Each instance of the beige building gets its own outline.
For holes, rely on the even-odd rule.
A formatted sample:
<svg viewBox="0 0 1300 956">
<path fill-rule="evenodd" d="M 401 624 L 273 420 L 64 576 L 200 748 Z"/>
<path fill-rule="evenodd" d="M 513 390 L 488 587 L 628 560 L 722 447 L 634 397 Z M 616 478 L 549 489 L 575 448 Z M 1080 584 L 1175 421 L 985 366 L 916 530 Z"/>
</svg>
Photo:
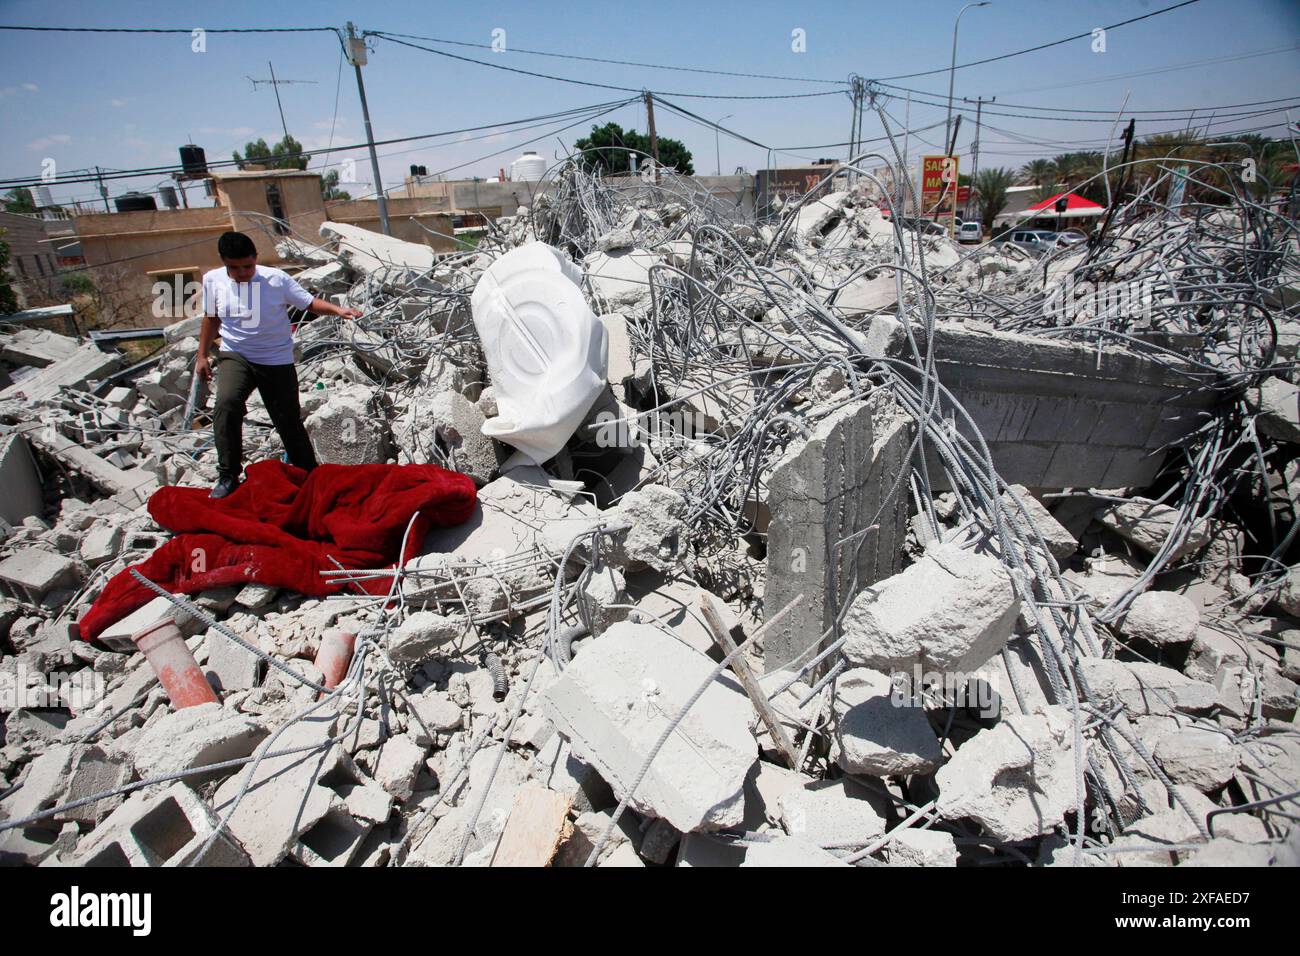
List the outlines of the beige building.
<svg viewBox="0 0 1300 956">
<path fill-rule="evenodd" d="M 293 235 L 309 242 L 318 242 L 319 228 L 328 219 L 379 231 L 379 217 L 375 200 L 324 202 L 319 173 L 295 170 L 247 170 L 212 174 L 217 205 L 205 208 L 147 210 L 76 215 L 74 222 L 89 273 L 106 304 L 110 326 L 143 327 L 156 326 L 182 314 L 183 298 L 174 296 L 159 308 L 155 287 L 160 281 L 177 290 L 199 281 L 203 272 L 222 265 L 216 251 L 216 239 L 227 230 L 247 233 L 257 247 L 260 264 L 285 266 L 275 247 L 283 236 Z M 426 244 L 438 251 L 454 250 L 451 216 L 429 209 L 427 201 L 388 200 L 393 236 Z M 434 233 L 421 229 L 412 219 L 416 219 Z"/>
</svg>

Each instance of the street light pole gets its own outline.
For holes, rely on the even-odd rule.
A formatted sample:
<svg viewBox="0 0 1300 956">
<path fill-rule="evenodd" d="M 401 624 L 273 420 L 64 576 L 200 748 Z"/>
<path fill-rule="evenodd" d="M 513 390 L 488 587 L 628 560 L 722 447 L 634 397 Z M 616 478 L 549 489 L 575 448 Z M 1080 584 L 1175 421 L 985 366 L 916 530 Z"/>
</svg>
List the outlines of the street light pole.
<svg viewBox="0 0 1300 956">
<path fill-rule="evenodd" d="M 991 0 L 980 0 L 980 2 L 967 3 L 959 12 L 954 22 L 953 36 L 950 69 L 950 77 L 947 106 L 947 113 L 945 125 L 945 146 L 950 140 L 950 133 L 953 97 L 958 28 L 961 17 L 970 7 L 982 7 L 991 5 Z"/>
<path fill-rule="evenodd" d="M 716 168 L 715 175 L 720 176 L 720 145 L 718 124 L 728 118 L 732 118 L 735 114 L 729 114 L 720 118 L 715 125 L 715 158 Z"/>
</svg>

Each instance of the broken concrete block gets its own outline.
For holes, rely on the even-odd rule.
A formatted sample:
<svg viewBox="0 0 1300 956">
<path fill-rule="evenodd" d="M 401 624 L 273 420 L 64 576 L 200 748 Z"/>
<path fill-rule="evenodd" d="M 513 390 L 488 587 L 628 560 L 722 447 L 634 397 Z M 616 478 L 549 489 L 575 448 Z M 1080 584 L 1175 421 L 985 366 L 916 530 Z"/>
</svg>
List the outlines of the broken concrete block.
<svg viewBox="0 0 1300 956">
<path fill-rule="evenodd" d="M 464 633 L 468 622 L 461 616 L 445 616 L 429 611 L 418 611 L 411 614 L 389 636 L 388 654 L 395 663 L 416 663 L 427 659 L 441 647 Z"/>
<path fill-rule="evenodd" d="M 418 427 L 427 438 L 427 442 L 417 439 L 418 454 L 415 460 L 445 461 L 448 468 L 471 476 L 479 486 L 489 483 L 497 469 L 498 457 L 492 439 L 483 433 L 485 418 L 480 408 L 459 392 L 444 391 L 420 401 Z"/>
<path fill-rule="evenodd" d="M 530 764 L 530 777 L 542 785 L 563 795 L 571 800 L 574 811 L 579 813 L 612 808 L 617 802 L 610 787 L 599 775 L 591 765 L 574 756 L 570 744 L 557 734 L 553 734 L 544 743 Z"/>
<path fill-rule="evenodd" d="M 896 694 L 889 676 L 866 668 L 855 668 L 837 677 L 834 707 L 836 722 L 831 758 L 846 772 L 871 776 L 903 775 L 929 772 L 937 768 L 942 756 L 938 740 L 922 707 L 909 705 Z"/>
<path fill-rule="evenodd" d="M 381 787 L 368 783 L 360 784 L 341 784 L 336 789 L 345 802 L 348 812 L 355 817 L 373 824 L 380 824 L 386 822 L 391 814 L 393 800 L 389 793 Z"/>
<path fill-rule="evenodd" d="M 1152 755 L 1174 784 L 1189 784 L 1205 794 L 1219 789 L 1235 776 L 1238 763 L 1238 752 L 1230 737 L 1224 732 L 1194 727 L 1187 727 L 1162 735 L 1156 745 Z"/>
<path fill-rule="evenodd" d="M 768 484 L 768 505 L 771 515 L 768 529 L 767 576 L 764 600 L 765 614 L 773 615 L 801 594 L 803 601 L 764 634 L 764 670 L 771 672 L 786 665 L 827 631 L 844 603 L 860 590 L 892 575 L 901 567 L 902 544 L 905 540 L 907 509 L 903 496 L 896 496 L 884 512 L 885 496 L 904 464 L 911 432 L 910 420 L 882 389 L 863 402 L 853 402 L 814 423 L 806 438 L 794 438 L 774 466 Z"/>
<path fill-rule="evenodd" d="M 1281 587 L 1275 599 L 1278 606 L 1289 615 L 1300 618 L 1300 566 L 1289 567 Z"/>
<path fill-rule="evenodd" d="M 647 862 L 664 865 L 680 842 L 682 834 L 666 820 L 656 819 L 651 822 L 644 832 L 638 853 Z"/>
<path fill-rule="evenodd" d="M 168 714 L 148 727 L 133 747 L 133 761 L 142 778 L 147 778 L 248 756 L 267 735 L 266 727 L 249 717 L 224 711 L 219 703 L 209 703 L 185 708 Z M 225 776 L 235 771 L 228 769 L 187 777 L 193 783 Z"/>
<path fill-rule="evenodd" d="M 886 848 L 889 865 L 915 867 L 955 867 L 957 863 L 957 851 L 953 836 L 947 832 L 909 828 L 894 836 Z"/>
<path fill-rule="evenodd" d="M 1187 644 L 1195 637 L 1199 626 L 1200 614 L 1195 604 L 1184 596 L 1172 592 L 1148 591 L 1141 594 L 1134 600 L 1118 623 L 1119 630 L 1127 638 L 1140 640 L 1159 645 Z"/>
<path fill-rule="evenodd" d="M 19 525 L 26 517 L 39 516 L 44 510 L 43 494 L 40 480 L 31 451 L 24 437 L 16 434 L 0 435 L 0 486 L 6 490 L 0 501 L 0 518 L 12 525 Z"/>
<path fill-rule="evenodd" d="M 892 271 L 868 279 L 864 275 L 851 281 L 837 292 L 833 303 L 836 311 L 847 317 L 867 315 L 885 309 L 891 309 L 896 305 L 898 296 L 896 278 Z"/>
<path fill-rule="evenodd" d="M 13 600 L 31 605 L 39 605 L 45 596 L 56 589 L 75 586 L 80 578 L 76 563 L 67 557 L 37 548 L 28 547 L 0 562 L 0 594 Z"/>
<path fill-rule="evenodd" d="M 573 831 L 565 842 L 561 844 L 556 853 L 552 865 L 558 867 L 580 867 L 584 865 L 591 852 L 603 837 L 613 815 L 611 810 L 580 813 L 574 821 Z M 625 812 L 611 832 L 596 865 L 603 865 L 619 847 L 627 846 L 635 852 L 640 845 L 642 837 L 633 815 Z"/>
<path fill-rule="evenodd" d="M 64 782 L 64 789 L 58 803 L 63 804 L 73 803 L 97 794 L 115 790 L 127 784 L 133 776 L 132 762 L 120 754 L 110 754 L 97 745 L 84 746 L 78 745 L 74 749 L 70 767 Z M 59 822 L 94 824 L 115 810 L 126 798 L 125 793 L 100 799 L 94 802 L 62 811 L 53 818 Z"/>
<path fill-rule="evenodd" d="M 300 836 L 310 830 L 341 800 L 330 786 L 359 780 L 339 743 L 330 741 L 338 716 L 329 710 L 300 719 L 281 733 L 274 744 L 275 751 L 297 751 L 283 756 L 263 758 L 253 771 L 251 764 L 242 768 L 219 787 L 213 799 L 214 810 L 223 817 L 232 810 L 235 798 L 248 780 L 248 787 L 230 819 L 228 830 L 245 848 L 255 866 L 270 866 L 283 859 L 297 843 Z"/>
<path fill-rule="evenodd" d="M 665 573 L 672 570 L 687 556 L 689 545 L 689 534 L 687 526 L 688 510 L 685 499 L 677 492 L 660 485 L 648 485 L 622 496 L 617 506 L 605 513 L 611 527 L 620 522 L 630 523 L 630 530 L 613 532 L 609 560 L 616 565 L 633 571 L 646 566 Z"/>
<path fill-rule="evenodd" d="M 386 462 L 391 454 L 391 437 L 385 416 L 378 404 L 375 391 L 362 386 L 348 384 L 327 389 L 325 402 L 307 417 L 305 425 L 319 460 L 323 463 L 354 465 Z"/>
<path fill-rule="evenodd" d="M 980 732 L 959 747 L 954 757 L 935 774 L 940 793 L 935 807 L 945 820 L 975 819 L 989 835 L 1002 840 L 1022 840 L 1050 832 L 1075 805 L 1075 766 L 1072 754 L 1072 720 L 1067 710 L 1051 706 L 1039 715 L 1007 714 L 997 726 Z"/>
<path fill-rule="evenodd" d="M 675 865 L 679 867 L 735 867 L 743 863 L 746 853 L 746 847 L 724 841 L 715 835 L 707 833 L 685 833 L 681 839 Z"/>
<path fill-rule="evenodd" d="M 136 792 L 79 844 L 74 864 L 80 866 L 181 867 L 196 859 L 219 822 L 219 818 L 202 798 L 184 783 L 178 781 L 160 793 Z M 201 859 L 203 866 L 247 866 L 249 861 L 241 847 L 223 833 Z"/>
<path fill-rule="evenodd" d="M 1000 650 L 1011 636 L 1020 605 L 1008 571 L 994 558 L 965 551 L 953 544 L 939 544 L 929 549 L 923 558 L 902 572 L 864 591 L 855 599 L 844 622 L 845 654 L 851 662 L 881 670 L 904 670 L 916 663 L 942 671 L 973 671 Z"/>
<path fill-rule="evenodd" d="M 751 843 L 746 849 L 742 867 L 847 867 L 851 866 L 816 844 L 800 837 L 788 836 Z"/>
<path fill-rule="evenodd" d="M 291 852 L 291 856 L 303 865 L 311 867 L 343 867 L 351 864 L 372 828 L 371 823 L 357 819 L 350 813 L 338 808 L 334 808 L 301 837 L 297 845 Z"/>
<path fill-rule="evenodd" d="M 1022 530 L 1032 543 L 1033 539 L 1030 529 L 1040 535 L 1058 565 L 1062 565 L 1078 549 L 1078 540 L 1022 485 L 1011 485 L 1002 497 L 1006 512 L 1014 525 Z M 1013 496 L 1023 508 L 1023 514 L 1012 500 Z"/>
<path fill-rule="evenodd" d="M 1079 670 L 1090 691 L 1102 699 L 1111 699 L 1122 702 L 1131 715 L 1166 714 L 1176 710 L 1191 713 L 1207 711 L 1218 701 L 1218 693 L 1214 685 L 1193 680 L 1170 668 L 1143 662 L 1128 662 L 1102 658 L 1082 657 L 1079 661 Z"/>
<path fill-rule="evenodd" d="M 428 689 L 422 693 L 409 698 L 410 706 L 420 719 L 408 722 L 408 732 L 414 736 L 418 744 L 431 746 L 435 742 L 431 739 L 427 739 L 420 722 L 434 733 L 446 733 L 460 729 L 464 719 L 461 707 L 452 701 L 445 692 Z"/>
<path fill-rule="evenodd" d="M 629 604 L 624 576 L 617 568 L 603 564 L 599 568 L 594 568 L 579 592 L 579 598 L 590 621 L 590 633 L 597 638 L 611 625 L 628 618 L 629 608 L 614 606 Z"/>
<path fill-rule="evenodd" d="M 1269 847 L 1241 843 L 1225 838 L 1218 838 L 1210 841 L 1202 847 L 1192 851 L 1179 866 L 1186 867 L 1211 867 L 1215 868 L 1238 867 L 1264 867 L 1272 865 L 1273 854 Z"/>
<path fill-rule="evenodd" d="M 344 223 L 327 220 L 320 225 L 320 235 L 325 241 L 337 244 L 336 254 L 343 263 L 355 271 L 382 279 L 400 279 L 413 278 L 430 270 L 435 262 L 435 251 L 429 246 L 396 239 L 378 232 Z"/>
<path fill-rule="evenodd" d="M 403 801 L 410 797 L 414 787 L 415 780 L 423 766 L 427 748 L 419 745 L 407 733 L 388 738 L 381 746 L 374 773 L 375 781 L 386 791 L 398 800 Z"/>
<path fill-rule="evenodd" d="M 820 847 L 864 846 L 884 834 L 886 827 L 885 817 L 864 788 L 844 780 L 815 782 L 798 789 L 788 789 L 779 799 L 780 821 L 786 833 Z"/>
<path fill-rule="evenodd" d="M 246 649 L 214 630 L 209 630 L 204 645 L 208 656 L 203 669 L 210 683 L 219 691 L 225 691 L 254 688 L 260 684 L 264 668 L 264 662 Z"/>
<path fill-rule="evenodd" d="M 253 582 L 249 582 L 240 589 L 234 602 L 251 611 L 258 610 L 270 604 L 279 591 L 278 587 Z"/>
<path fill-rule="evenodd" d="M 1113 505 L 1098 512 L 1097 520 L 1148 554 L 1155 555 L 1174 528 L 1178 513 L 1177 509 L 1142 498 L 1134 498 L 1129 501 Z M 1210 540 L 1210 532 L 1206 523 L 1201 520 L 1193 525 L 1182 545 L 1175 549 L 1170 557 L 1176 561 L 1206 546 Z"/>
<path fill-rule="evenodd" d="M 1259 413 L 1257 420 L 1259 430 L 1262 434 L 1285 442 L 1300 443 L 1300 387 L 1275 377 L 1270 377 L 1263 382 L 1258 390 L 1256 404 Z"/>
<path fill-rule="evenodd" d="M 659 256 L 642 249 L 621 249 L 613 252 L 596 252 L 589 255 L 583 260 L 583 268 L 588 282 L 599 305 L 607 310 L 616 311 L 621 307 L 630 308 L 648 303 L 650 296 L 650 269 L 662 260 Z"/>
<path fill-rule="evenodd" d="M 1207 627 L 1198 627 L 1197 633 L 1193 637 L 1184 667 L 1184 674 L 1193 680 L 1212 683 L 1221 667 L 1231 665 L 1245 665 L 1250 657 L 1244 640 Z"/>
<path fill-rule="evenodd" d="M 571 744 L 575 755 L 593 766 L 620 798 L 627 792 L 647 754 L 663 730 L 714 669 L 712 661 L 651 626 L 621 622 L 583 648 L 557 681 L 543 693 L 543 711 Z M 712 681 L 660 750 L 630 802 L 634 810 L 667 820 L 682 832 L 732 826 L 743 818 L 743 783 L 756 757 L 751 727 L 756 717 L 746 695 L 725 675 Z"/>
<path fill-rule="evenodd" d="M 5 820 L 22 819 L 48 809 L 63 802 L 67 781 L 76 753 L 72 746 L 56 744 L 49 747 L 32 761 L 19 789 L 0 801 L 0 812 Z M 60 824 L 50 817 L 30 825 L 40 829 L 57 830 Z M 10 831 L 4 831 L 0 836 L 0 854 L 6 850 L 3 839 Z"/>
<path fill-rule="evenodd" d="M 101 521 L 93 526 L 86 532 L 81 541 L 79 551 L 81 558 L 89 567 L 95 567 L 115 557 L 118 552 L 122 537 L 121 527 L 115 523 Z"/>
</svg>

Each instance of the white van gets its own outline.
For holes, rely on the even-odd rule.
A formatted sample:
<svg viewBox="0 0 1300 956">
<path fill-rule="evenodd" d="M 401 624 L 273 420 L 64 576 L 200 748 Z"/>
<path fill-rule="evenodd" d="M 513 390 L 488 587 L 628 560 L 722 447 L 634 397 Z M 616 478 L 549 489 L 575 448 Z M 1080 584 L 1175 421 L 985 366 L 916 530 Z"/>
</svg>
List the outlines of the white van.
<svg viewBox="0 0 1300 956">
<path fill-rule="evenodd" d="M 960 224 L 957 230 L 956 237 L 958 242 L 966 244 L 977 244 L 981 242 L 982 238 L 982 229 L 981 224 L 977 221 L 967 221 Z"/>
</svg>

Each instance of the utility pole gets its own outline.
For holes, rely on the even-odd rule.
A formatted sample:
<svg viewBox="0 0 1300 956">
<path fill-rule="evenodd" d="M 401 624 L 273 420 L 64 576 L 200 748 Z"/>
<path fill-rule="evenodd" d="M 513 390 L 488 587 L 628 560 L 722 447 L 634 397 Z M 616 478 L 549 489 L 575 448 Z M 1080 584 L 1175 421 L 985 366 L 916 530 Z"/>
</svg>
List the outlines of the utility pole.
<svg viewBox="0 0 1300 956">
<path fill-rule="evenodd" d="M 970 198 L 974 198 L 976 187 L 976 179 L 978 171 L 982 103 L 986 101 L 991 102 L 996 102 L 996 96 L 987 99 L 980 97 L 976 98 L 977 106 L 977 115 L 975 136 L 972 146 L 972 164 Z M 963 211 L 963 217 L 968 219 L 970 202 L 969 198 L 967 204 Z M 963 98 L 964 102 L 969 102 L 969 98 Z"/>
<path fill-rule="evenodd" d="M 654 165 L 654 181 L 659 182 L 659 159 L 658 144 L 653 107 L 653 94 L 647 90 L 644 95 L 646 105 L 649 136 L 650 140 L 651 155 Z"/>
<path fill-rule="evenodd" d="M 347 25 L 348 40 L 347 55 L 354 68 L 359 94 L 367 143 L 376 193 L 381 229 L 384 235 L 391 236 L 386 197 L 382 183 L 369 112 L 363 82 L 361 68 L 367 61 L 364 39 L 356 37 L 354 25 L 349 21 Z"/>
<path fill-rule="evenodd" d="M 95 169 L 100 193 L 104 203 L 106 212 L 111 212 L 108 197 L 108 193 L 102 178 L 102 172 L 99 166 L 96 166 Z"/>
</svg>

